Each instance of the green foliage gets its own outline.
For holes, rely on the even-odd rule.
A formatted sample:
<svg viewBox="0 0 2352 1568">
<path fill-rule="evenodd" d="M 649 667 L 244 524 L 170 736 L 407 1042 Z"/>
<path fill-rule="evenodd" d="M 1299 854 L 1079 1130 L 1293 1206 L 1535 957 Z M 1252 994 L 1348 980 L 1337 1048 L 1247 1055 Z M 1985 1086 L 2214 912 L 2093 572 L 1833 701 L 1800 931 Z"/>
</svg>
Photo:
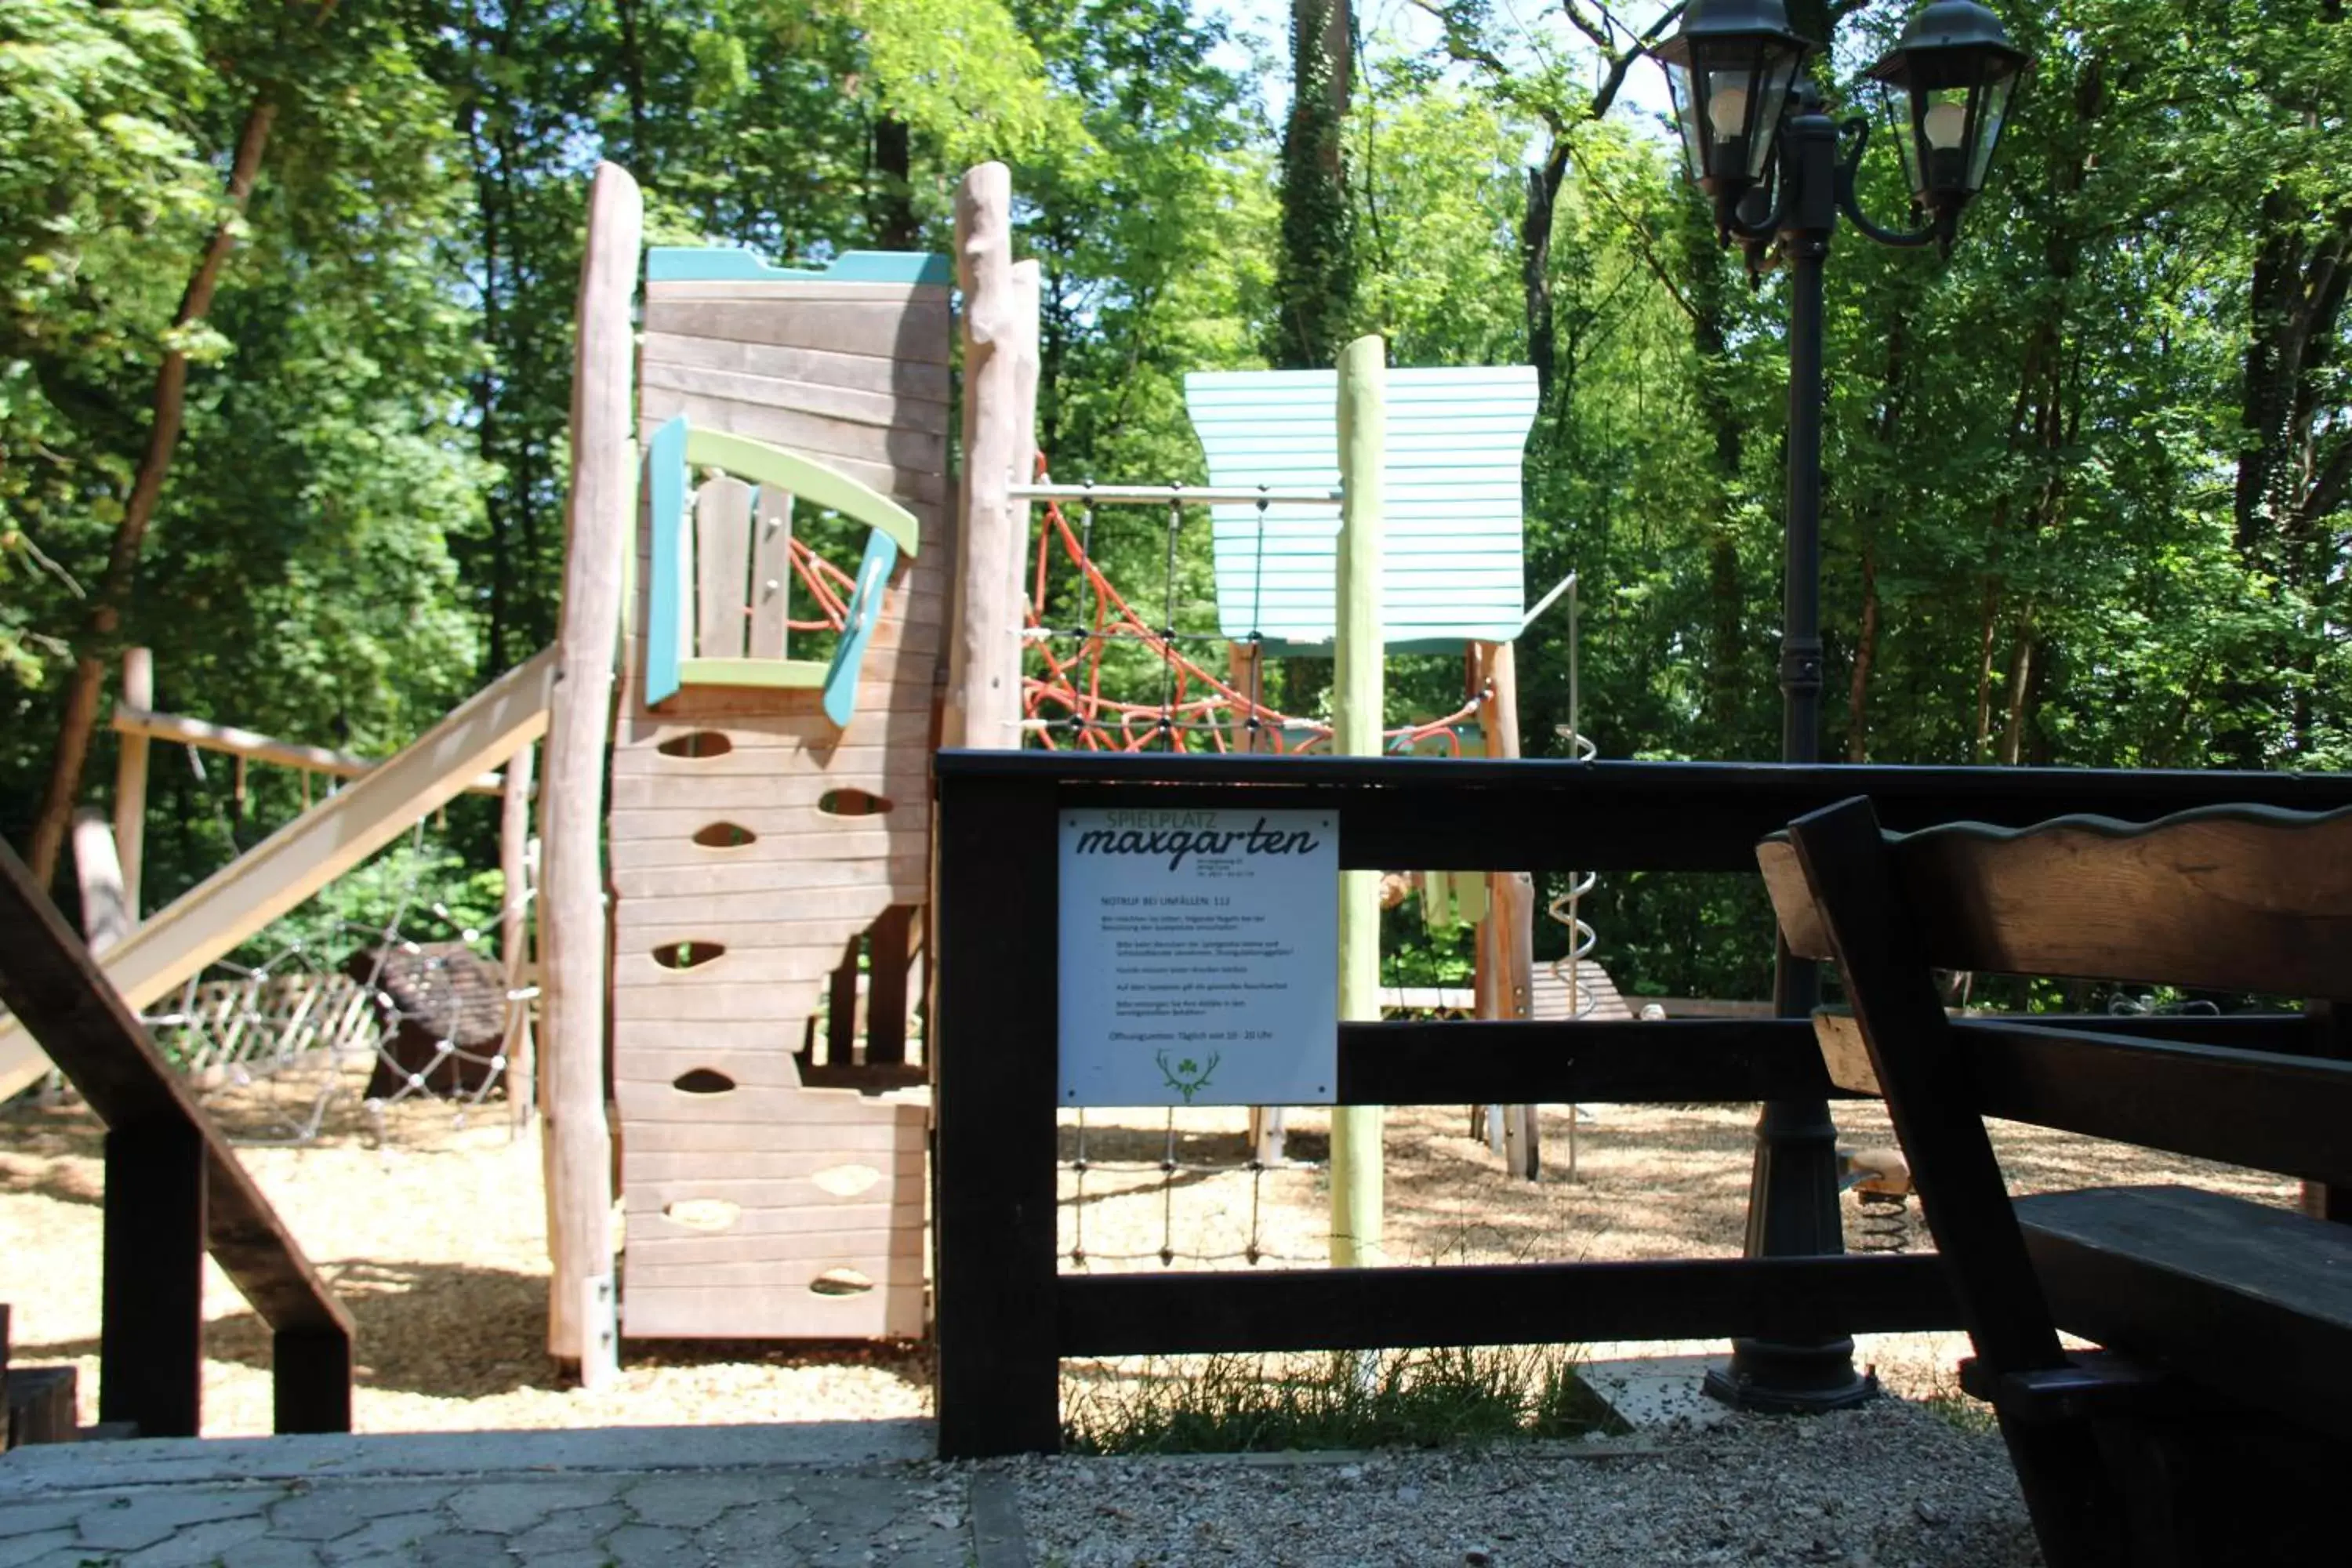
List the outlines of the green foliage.
<svg viewBox="0 0 2352 1568">
<path fill-rule="evenodd" d="M 446 843 L 407 841 L 394 846 L 341 879 L 247 944 L 233 957 L 247 966 L 275 962 L 280 954 L 299 951 L 324 968 L 338 965 L 353 951 L 393 931 L 414 942 L 467 941 L 486 955 L 497 952 L 504 880 L 497 869 L 477 869 L 464 854 Z"/>
<path fill-rule="evenodd" d="M 320 7 L 265 0 L 0 0 L 0 831 L 26 824 L 54 738 L 59 689 L 148 431 L 157 362 L 203 247 L 225 212 L 222 174 L 255 106 L 276 107 L 272 141 L 208 318 L 188 329 L 188 419 L 121 635 L 156 648 L 162 706 L 297 738 L 383 752 L 553 635 L 583 197 L 596 158 L 625 162 L 647 190 L 650 233 L 807 260 L 887 239 L 946 250 L 954 179 L 980 156 L 1013 163 L 1018 248 L 1045 276 L 1040 436 L 1060 478 L 1198 479 L 1181 386 L 1190 370 L 1325 363 L 1349 334 L 1379 330 L 1401 365 L 1551 362 L 1527 460 L 1528 597 L 1579 574 L 1578 687 L 1571 705 L 1567 607 L 1555 608 L 1518 646 L 1524 744 L 1553 753 L 1571 711 L 1604 757 L 1753 758 L 1777 754 L 1786 305 L 1777 276 L 1750 293 L 1633 90 L 1596 120 L 1612 65 L 1558 16 L 1448 3 L 1432 57 L 1355 45 L 1337 0 L 1296 5 L 1287 121 L 1274 129 L 1223 25 L 1174 0 L 408 0 Z M 2332 0 L 2015 0 L 2005 17 L 2038 63 L 1950 260 L 1839 232 L 1829 271 L 1824 508 L 1824 754 L 1893 763 L 2341 768 L 2352 763 L 2345 293 L 2352 168 L 2342 156 L 2352 45 Z M 1768 919 L 1752 878 L 1609 876 L 1584 903 L 1604 962 L 1630 993 L 1760 994 L 1769 967 Z M 256 769 L 238 816 L 219 759 L 203 780 L 169 747 L 156 763 L 149 901 L 204 875 L 299 805 L 297 782 Z M 1213 614 L 1203 517 L 1183 518 L 1171 584 L 1161 518 L 1105 510 L 1095 554 L 1152 618 L 1203 629 Z M 1810 8 L 1841 32 L 1823 81 L 1842 108 L 1864 99 L 1848 69 L 1894 37 L 1906 5 Z M 1391 719 L 1433 718 L 1461 701 L 1457 659 L 1392 658 Z M 1390 972 L 1413 983 L 1459 983 L 1467 950 L 1393 914 Z M 488 863 L 494 813 L 465 801 L 428 881 Z M 1882 222 L 1903 221 L 1908 198 L 1883 135 L 1864 159 L 1861 196 Z M 1529 163 L 1559 175 L 1542 264 L 1528 271 Z M 1311 713 L 1322 674 L 1307 660 L 1273 681 L 1285 706 Z M 1129 648 L 1112 675 L 1156 696 L 1157 666 Z M 1047 615 L 1076 614 L 1066 574 Z"/>
<path fill-rule="evenodd" d="M 1560 1437 L 1626 1431 L 1622 1423 L 1578 1375 L 1573 1352 L 1557 1346 L 1518 1350 L 1446 1349 L 1300 1357 L 1225 1356 L 1153 1358 L 1139 1376 L 1099 1380 L 1066 1378 L 1064 1447 L 1070 1452 L 1091 1454 L 1277 1452 L 1437 1446 L 1517 1437 Z"/>
</svg>

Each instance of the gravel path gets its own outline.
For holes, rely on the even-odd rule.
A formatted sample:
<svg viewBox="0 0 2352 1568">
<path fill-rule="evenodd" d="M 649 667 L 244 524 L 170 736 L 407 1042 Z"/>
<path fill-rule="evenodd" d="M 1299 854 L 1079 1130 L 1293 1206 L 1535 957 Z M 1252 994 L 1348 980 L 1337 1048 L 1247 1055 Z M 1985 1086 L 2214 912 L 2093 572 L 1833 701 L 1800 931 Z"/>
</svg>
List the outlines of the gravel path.
<svg viewBox="0 0 2352 1568">
<path fill-rule="evenodd" d="M 1710 1427 L 1626 1440 L 1242 1462 L 1231 1459 L 1055 1459 L 1002 1466 L 1018 1482 L 1031 1561 L 1041 1568 L 1181 1568 L 1192 1564 L 1244 1563 L 1274 1568 L 1523 1568 L 1566 1563 L 1650 1568 L 1716 1563 L 1860 1568 L 2019 1568 L 2041 1563 L 2003 1448 L 1991 1433 L 1964 1430 L 1920 1405 L 1889 1400 L 1848 1414 L 1802 1420 L 1738 1416 Z"/>
</svg>

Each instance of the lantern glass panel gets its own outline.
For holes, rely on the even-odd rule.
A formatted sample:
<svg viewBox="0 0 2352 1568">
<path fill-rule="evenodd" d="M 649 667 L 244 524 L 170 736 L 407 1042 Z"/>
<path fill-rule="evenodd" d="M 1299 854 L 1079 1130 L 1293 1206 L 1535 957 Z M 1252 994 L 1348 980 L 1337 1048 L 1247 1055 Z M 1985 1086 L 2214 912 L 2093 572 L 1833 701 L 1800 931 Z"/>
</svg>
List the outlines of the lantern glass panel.
<svg viewBox="0 0 2352 1568">
<path fill-rule="evenodd" d="M 1974 126 L 1968 185 L 1971 193 L 1981 190 L 1989 172 L 1990 161 L 2002 131 L 2010 100 L 2020 76 L 2012 67 L 1980 88 L 1977 122 Z"/>
<path fill-rule="evenodd" d="M 1686 165 L 1694 179 L 1704 179 L 1707 172 L 1706 138 L 1701 132 L 1701 110 L 1696 97 L 1690 67 L 1683 61 L 1667 60 L 1664 64 L 1677 123 L 1684 143 Z"/>
</svg>

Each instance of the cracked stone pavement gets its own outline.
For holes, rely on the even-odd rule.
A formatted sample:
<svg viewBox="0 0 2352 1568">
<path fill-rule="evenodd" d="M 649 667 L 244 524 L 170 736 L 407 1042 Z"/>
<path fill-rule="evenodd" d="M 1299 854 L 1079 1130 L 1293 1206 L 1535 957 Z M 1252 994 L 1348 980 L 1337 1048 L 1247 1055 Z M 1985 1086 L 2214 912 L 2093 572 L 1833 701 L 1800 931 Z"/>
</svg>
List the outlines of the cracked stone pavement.
<svg viewBox="0 0 2352 1568">
<path fill-rule="evenodd" d="M 0 1466 L 0 1568 L 692 1568 L 704 1564 L 773 1564 L 780 1568 L 965 1568 L 981 1561 L 968 1520 L 968 1475 L 903 1453 L 824 1456 L 820 1435 L 781 1448 L 773 1435 L 713 1428 L 672 1433 L 488 1434 L 369 1439 L 283 1438 L 196 1444 L 85 1444 L 19 1450 Z"/>
</svg>

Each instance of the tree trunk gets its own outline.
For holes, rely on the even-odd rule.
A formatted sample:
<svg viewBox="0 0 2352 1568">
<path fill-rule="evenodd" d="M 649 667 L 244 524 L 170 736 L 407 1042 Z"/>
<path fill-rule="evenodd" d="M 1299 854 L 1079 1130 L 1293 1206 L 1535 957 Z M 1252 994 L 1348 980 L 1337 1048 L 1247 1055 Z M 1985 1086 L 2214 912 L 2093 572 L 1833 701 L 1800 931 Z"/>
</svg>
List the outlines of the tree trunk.
<svg viewBox="0 0 2352 1568">
<path fill-rule="evenodd" d="M 1745 434 L 1740 416 L 1727 391 L 1727 275 L 1710 223 L 1702 221 L 1694 205 L 1680 226 L 1681 258 L 1688 279 L 1687 298 L 1697 364 L 1696 393 L 1701 418 L 1713 436 L 1717 521 L 1708 537 L 1710 626 L 1706 686 L 1707 716 L 1721 754 L 1737 754 L 1743 693 L 1755 677 L 1745 636 L 1745 592 L 1737 552 L 1737 537 L 1728 521 L 1739 492 Z"/>
<path fill-rule="evenodd" d="M 91 605 L 66 701 L 50 776 L 36 819 L 26 860 L 35 879 L 46 888 L 53 877 L 80 786 L 115 638 L 133 585 L 139 560 L 184 426 L 188 370 L 185 352 L 175 344 L 208 313 L 224 266 L 236 243 L 237 222 L 250 199 L 278 108 L 265 93 L 249 107 L 236 146 L 226 195 L 231 212 L 217 224 L 200 256 L 175 314 L 155 381 L 148 440 L 111 542 L 105 574 Z"/>
<path fill-rule="evenodd" d="M 1986 588 L 1980 631 L 1976 717 L 1970 762 L 1980 764 L 1988 759 L 1990 736 L 1991 689 L 1998 623 L 2001 596 L 1998 583 L 1989 583 Z"/>
<path fill-rule="evenodd" d="M 1849 729 L 1847 761 L 1857 764 L 1867 760 L 1867 691 L 1875 655 L 1880 622 L 1880 603 L 1876 584 L 1875 545 L 1866 543 L 1863 552 L 1863 599 L 1849 696 Z"/>
<path fill-rule="evenodd" d="M 919 224 L 912 203 L 910 130 L 906 122 L 886 114 L 877 117 L 873 126 L 872 145 L 875 178 L 872 193 L 872 227 L 877 247 L 887 250 L 911 251 L 919 248 Z"/>
<path fill-rule="evenodd" d="M 645 153 L 647 100 L 639 0 L 617 0 L 616 9 L 621 36 L 623 76 L 628 120 L 628 142 L 625 164 L 640 176 L 651 177 Z"/>
<path fill-rule="evenodd" d="M 1355 274 L 1350 216 L 1347 204 L 1343 132 L 1352 89 L 1352 25 L 1349 0 L 1292 0 L 1293 97 L 1281 154 L 1282 244 L 1276 276 L 1276 364 L 1285 368 L 1330 368 L 1348 331 L 1354 305 Z"/>
<path fill-rule="evenodd" d="M 1521 226 L 1520 241 L 1523 296 L 1530 361 L 1538 379 L 1538 410 L 1549 408 L 1558 370 L 1557 333 L 1549 266 L 1557 196 L 1569 165 L 1569 146 L 1557 132 L 1542 164 L 1528 170 L 1528 195 Z"/>
<path fill-rule="evenodd" d="M 2023 738 L 2030 710 L 2029 688 L 2034 674 L 2035 645 L 2034 633 L 2030 608 L 2021 611 L 2016 623 L 2008 676 L 2009 704 L 2000 758 L 2001 765 L 2017 766 L 2023 752 Z"/>
</svg>

